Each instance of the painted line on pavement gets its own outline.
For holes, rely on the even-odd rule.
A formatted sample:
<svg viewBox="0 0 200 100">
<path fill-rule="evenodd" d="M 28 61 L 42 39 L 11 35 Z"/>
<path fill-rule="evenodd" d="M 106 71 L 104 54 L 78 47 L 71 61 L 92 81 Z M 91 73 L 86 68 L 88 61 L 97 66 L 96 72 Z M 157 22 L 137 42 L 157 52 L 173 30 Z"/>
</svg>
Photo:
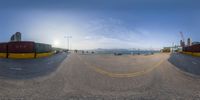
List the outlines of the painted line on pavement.
<svg viewBox="0 0 200 100">
<path fill-rule="evenodd" d="M 120 78 L 127 77 L 131 77 L 140 76 L 148 73 L 152 71 L 156 68 L 160 66 L 164 61 L 165 60 L 161 60 L 150 68 L 145 70 L 136 72 L 124 73 L 115 73 L 104 70 L 99 67 L 98 67 L 94 65 L 92 65 L 88 63 L 85 61 L 83 61 L 79 55 L 77 55 L 79 59 L 83 62 L 85 63 L 83 64 L 86 64 L 88 68 L 92 69 L 101 74 L 106 75 L 112 77 L 116 77 Z"/>
<path fill-rule="evenodd" d="M 192 61 L 193 64 L 198 64 L 196 62 Z"/>
<path fill-rule="evenodd" d="M 23 69 L 21 68 L 10 68 L 8 69 L 20 71 Z"/>
</svg>

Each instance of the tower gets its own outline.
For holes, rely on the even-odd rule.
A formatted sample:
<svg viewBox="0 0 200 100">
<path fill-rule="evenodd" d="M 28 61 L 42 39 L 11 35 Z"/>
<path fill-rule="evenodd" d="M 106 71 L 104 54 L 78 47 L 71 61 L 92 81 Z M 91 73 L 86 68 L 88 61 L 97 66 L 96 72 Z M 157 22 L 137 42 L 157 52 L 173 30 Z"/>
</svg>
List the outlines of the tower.
<svg viewBox="0 0 200 100">
<path fill-rule="evenodd" d="M 189 37 L 187 40 L 187 46 L 191 46 L 191 39 Z"/>
<path fill-rule="evenodd" d="M 16 32 L 15 35 L 15 41 L 21 41 L 21 33 L 20 32 Z"/>
<path fill-rule="evenodd" d="M 182 40 L 180 40 L 180 45 L 181 47 L 185 47 L 185 42 Z"/>
<path fill-rule="evenodd" d="M 21 33 L 20 32 L 16 32 L 13 36 L 12 34 L 10 41 L 12 42 L 17 41 L 21 41 Z"/>
</svg>

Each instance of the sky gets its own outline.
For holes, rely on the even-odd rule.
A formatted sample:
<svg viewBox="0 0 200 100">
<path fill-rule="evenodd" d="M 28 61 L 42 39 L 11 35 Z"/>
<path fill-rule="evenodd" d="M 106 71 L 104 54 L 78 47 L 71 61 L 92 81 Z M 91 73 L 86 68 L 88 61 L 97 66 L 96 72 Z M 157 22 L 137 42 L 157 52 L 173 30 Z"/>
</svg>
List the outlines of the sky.
<svg viewBox="0 0 200 100">
<path fill-rule="evenodd" d="M 0 0 L 0 42 L 9 42 L 10 36 L 16 32 L 21 32 L 23 41 L 33 41 L 51 44 L 55 47 L 66 48 L 68 47 L 68 42 L 65 36 L 71 36 L 70 41 L 70 49 L 95 49 L 100 48 L 111 49 L 115 48 L 124 49 L 138 48 L 143 49 L 160 49 L 167 46 L 171 46 L 173 42 L 178 45 L 181 38 L 179 31 L 183 32 L 185 39 L 189 37 L 194 41 L 200 41 L 200 5 L 199 7 L 200 1 L 196 0 Z"/>
</svg>

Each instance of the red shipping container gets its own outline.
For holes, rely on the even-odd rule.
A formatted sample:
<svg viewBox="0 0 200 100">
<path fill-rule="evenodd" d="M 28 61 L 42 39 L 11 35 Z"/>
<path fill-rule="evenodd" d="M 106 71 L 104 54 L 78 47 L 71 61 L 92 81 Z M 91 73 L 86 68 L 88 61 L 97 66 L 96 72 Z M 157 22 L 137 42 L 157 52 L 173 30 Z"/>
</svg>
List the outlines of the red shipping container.
<svg viewBox="0 0 200 100">
<path fill-rule="evenodd" d="M 200 44 L 196 47 L 197 51 L 198 52 L 200 53 Z"/>
<path fill-rule="evenodd" d="M 188 47 L 183 47 L 183 51 L 188 52 Z"/>
<path fill-rule="evenodd" d="M 197 45 L 193 45 L 193 51 L 196 52 L 200 52 L 200 45 L 199 44 Z"/>
<path fill-rule="evenodd" d="M 6 53 L 7 51 L 7 43 L 0 43 L 0 53 Z"/>
<path fill-rule="evenodd" d="M 188 52 L 199 52 L 200 54 L 200 44 L 196 44 L 198 45 L 194 45 L 187 47 L 185 47 L 184 46 L 183 51 Z"/>
<path fill-rule="evenodd" d="M 35 43 L 33 42 L 28 41 L 25 41 L 21 42 L 9 42 L 8 45 L 8 53 L 33 53 L 35 51 L 34 46 Z"/>
<path fill-rule="evenodd" d="M 193 45 L 189 47 L 190 49 L 189 53 L 190 52 L 195 52 L 195 46 Z"/>
</svg>

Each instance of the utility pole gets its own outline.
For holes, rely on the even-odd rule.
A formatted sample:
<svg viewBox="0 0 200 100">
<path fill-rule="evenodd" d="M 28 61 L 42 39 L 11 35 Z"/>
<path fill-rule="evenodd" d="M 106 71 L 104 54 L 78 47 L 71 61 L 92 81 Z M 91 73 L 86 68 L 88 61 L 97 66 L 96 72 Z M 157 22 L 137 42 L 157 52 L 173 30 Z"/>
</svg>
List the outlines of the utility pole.
<svg viewBox="0 0 200 100">
<path fill-rule="evenodd" d="M 174 53 L 174 47 L 175 49 L 174 43 L 173 41 L 172 46 L 172 53 Z"/>
<path fill-rule="evenodd" d="M 66 38 L 68 43 L 67 42 L 68 46 L 68 50 L 70 50 L 70 38 L 72 38 L 72 36 L 67 36 L 63 37 Z"/>
</svg>

